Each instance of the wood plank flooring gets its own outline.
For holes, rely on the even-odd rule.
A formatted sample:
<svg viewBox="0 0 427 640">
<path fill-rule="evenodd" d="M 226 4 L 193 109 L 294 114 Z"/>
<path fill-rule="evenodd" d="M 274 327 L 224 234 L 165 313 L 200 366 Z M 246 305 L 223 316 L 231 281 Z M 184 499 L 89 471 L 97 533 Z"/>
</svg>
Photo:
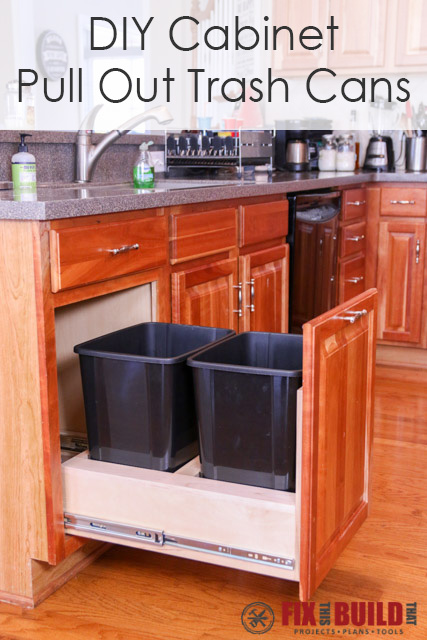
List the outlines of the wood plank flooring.
<svg viewBox="0 0 427 640">
<path fill-rule="evenodd" d="M 266 638 L 316 637 L 337 638 L 343 634 L 312 636 L 281 625 L 281 602 L 298 600 L 297 585 L 287 582 L 224 569 L 204 564 L 163 557 L 157 554 L 115 547 L 32 612 L 0 604 L 0 640 L 238 640 L 252 637 L 241 625 L 240 617 L 243 609 L 249 603 L 261 601 L 270 605 L 276 613 L 276 623 Z M 378 368 L 376 392 L 376 425 L 375 430 L 373 508 L 370 516 L 316 593 L 315 602 L 389 601 L 418 602 L 418 627 L 403 626 L 403 636 L 384 626 L 382 634 L 373 633 L 370 637 L 400 637 L 411 640 L 427 640 L 427 372 Z M 346 634 L 342 637 L 361 637 L 357 635 Z"/>
</svg>

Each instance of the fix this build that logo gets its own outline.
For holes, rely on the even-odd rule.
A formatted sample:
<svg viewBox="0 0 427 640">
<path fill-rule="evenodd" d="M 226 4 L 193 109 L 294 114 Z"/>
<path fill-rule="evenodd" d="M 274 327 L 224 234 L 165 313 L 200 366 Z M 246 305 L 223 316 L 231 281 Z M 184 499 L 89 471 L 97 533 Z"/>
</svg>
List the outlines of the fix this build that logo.
<svg viewBox="0 0 427 640">
<path fill-rule="evenodd" d="M 348 636 L 373 634 L 378 635 L 403 635 L 407 629 L 417 624 L 417 603 L 384 602 L 340 602 L 319 604 L 312 602 L 284 602 L 282 606 L 282 625 L 294 627 L 294 634 L 313 635 L 320 635 L 324 632 L 333 635 Z"/>
</svg>

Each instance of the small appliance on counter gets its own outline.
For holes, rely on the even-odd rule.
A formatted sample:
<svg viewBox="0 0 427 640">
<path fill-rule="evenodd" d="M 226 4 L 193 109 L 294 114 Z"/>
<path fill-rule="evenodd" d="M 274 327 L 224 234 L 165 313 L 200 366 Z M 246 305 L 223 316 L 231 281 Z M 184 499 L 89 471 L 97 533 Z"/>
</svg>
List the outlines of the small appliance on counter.
<svg viewBox="0 0 427 640">
<path fill-rule="evenodd" d="M 309 141 L 301 135 L 297 138 L 288 140 L 286 151 L 286 159 L 285 168 L 291 172 L 305 172 L 310 170 L 310 150 Z"/>
<path fill-rule="evenodd" d="M 331 121 L 319 119 L 301 120 L 276 121 L 276 137 L 275 160 L 275 168 L 280 171 L 289 171 L 293 172 L 314 170 L 318 170 L 319 166 L 319 149 L 324 135 L 332 134 L 332 125 Z"/>
<path fill-rule="evenodd" d="M 368 145 L 364 166 L 364 170 L 382 172 L 395 172 L 395 158 L 392 138 L 390 136 L 386 136 L 379 134 L 372 136 Z"/>
<path fill-rule="evenodd" d="M 236 130 L 227 132 L 217 131 L 183 132 L 179 133 L 166 131 L 165 136 L 165 159 L 166 177 L 172 168 L 191 168 L 210 169 L 237 168 L 239 177 L 242 176 L 244 167 L 251 166 L 264 166 L 271 175 L 273 169 L 274 147 L 273 132 L 269 130 L 263 131 Z"/>
</svg>

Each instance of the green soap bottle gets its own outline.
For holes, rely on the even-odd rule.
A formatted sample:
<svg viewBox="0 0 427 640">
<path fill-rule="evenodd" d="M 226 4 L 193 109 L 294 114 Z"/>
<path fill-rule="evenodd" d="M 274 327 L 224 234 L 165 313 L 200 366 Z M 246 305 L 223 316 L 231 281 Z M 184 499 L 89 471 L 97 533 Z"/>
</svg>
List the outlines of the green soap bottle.
<svg viewBox="0 0 427 640">
<path fill-rule="evenodd" d="M 12 176 L 14 191 L 19 194 L 35 194 L 37 185 L 36 178 L 36 161 L 34 156 L 28 152 L 28 147 L 25 138 L 27 137 L 31 137 L 31 134 L 20 134 L 21 140 L 18 151 L 19 152 L 12 157 Z"/>
<path fill-rule="evenodd" d="M 155 176 L 154 173 L 154 168 L 149 148 L 153 143 L 151 140 L 150 142 L 141 144 L 140 149 L 141 152 L 137 162 L 134 167 L 133 172 L 134 187 L 137 189 L 149 189 L 154 187 Z"/>
</svg>

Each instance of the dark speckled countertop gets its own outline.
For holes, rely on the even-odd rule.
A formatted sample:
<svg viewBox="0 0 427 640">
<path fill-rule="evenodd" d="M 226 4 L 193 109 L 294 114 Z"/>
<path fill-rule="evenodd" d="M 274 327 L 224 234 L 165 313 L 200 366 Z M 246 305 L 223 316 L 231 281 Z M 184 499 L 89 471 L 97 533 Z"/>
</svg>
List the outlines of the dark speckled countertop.
<svg viewBox="0 0 427 640">
<path fill-rule="evenodd" d="M 378 182 L 423 183 L 427 185 L 427 174 L 399 173 L 384 174 L 368 173 L 318 173 L 304 174 L 276 173 L 270 181 L 266 174 L 256 173 L 254 180 L 217 180 L 173 179 L 157 181 L 154 190 L 135 190 L 131 184 L 92 184 L 83 186 L 74 184 L 42 185 L 38 187 L 37 194 L 32 201 L 18 201 L 12 189 L 0 189 L 0 219 L 29 220 L 49 220 L 136 210 L 233 199 L 285 194 L 366 183 Z"/>
</svg>

